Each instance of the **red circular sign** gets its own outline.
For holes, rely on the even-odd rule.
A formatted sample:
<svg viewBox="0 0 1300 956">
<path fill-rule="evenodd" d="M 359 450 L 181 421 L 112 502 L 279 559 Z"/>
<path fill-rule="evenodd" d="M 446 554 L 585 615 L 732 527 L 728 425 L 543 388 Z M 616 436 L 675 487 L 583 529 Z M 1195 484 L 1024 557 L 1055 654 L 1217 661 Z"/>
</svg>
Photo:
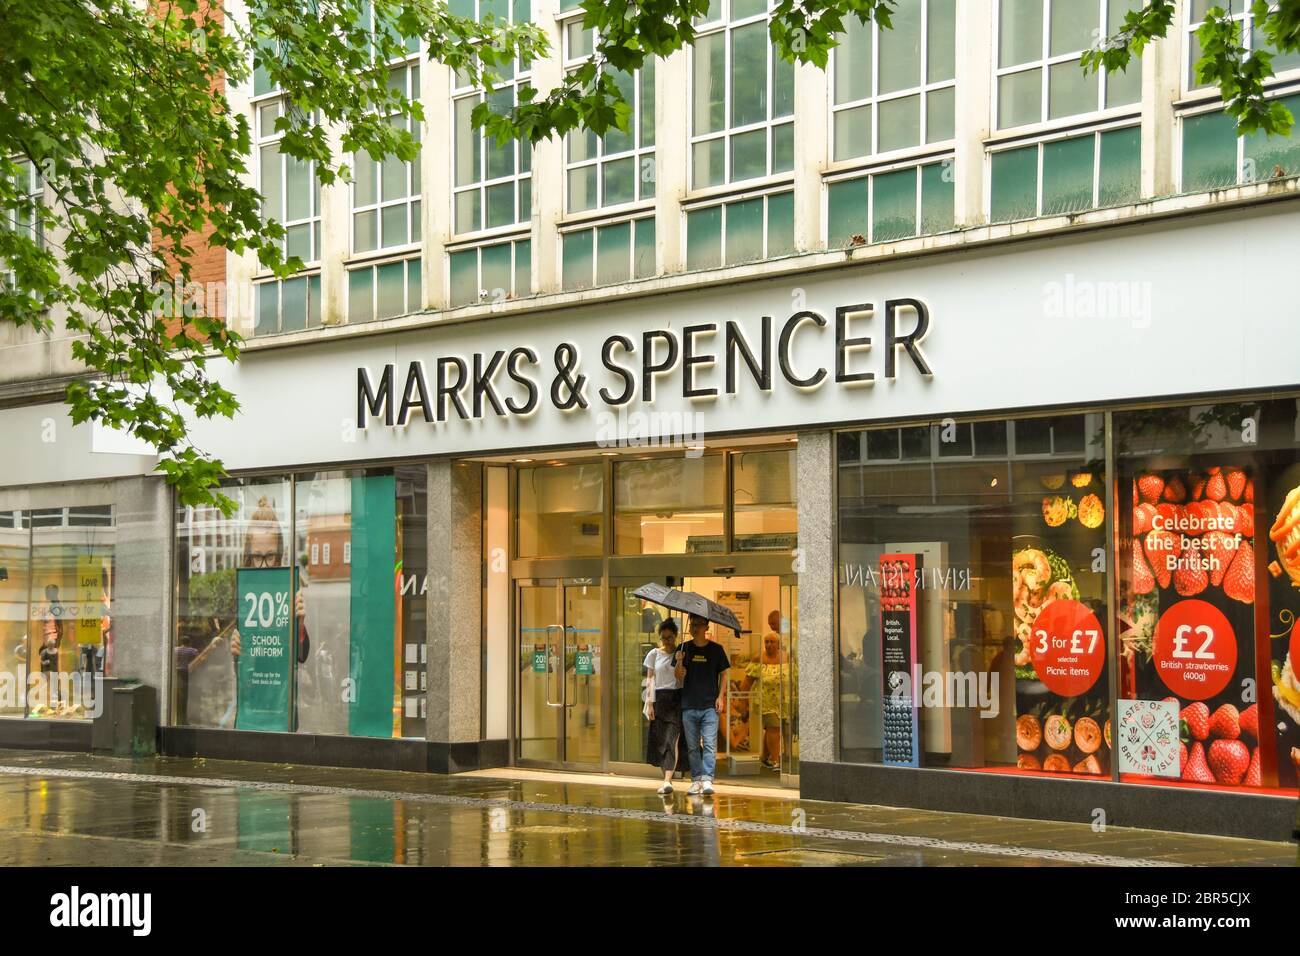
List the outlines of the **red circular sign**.
<svg viewBox="0 0 1300 956">
<path fill-rule="evenodd" d="M 1300 621 L 1294 622 L 1293 623 L 1289 645 L 1289 657 L 1293 670 L 1300 668 Z"/>
<path fill-rule="evenodd" d="M 1045 606 L 1033 625 L 1030 650 L 1034 667 L 1040 679 L 1055 694 L 1065 697 L 1073 697 L 1087 692 L 1100 676 L 1105 658 L 1105 641 L 1101 626 L 1096 617 L 1086 606 L 1074 600 L 1055 600 Z"/>
<path fill-rule="evenodd" d="M 1180 698 L 1186 700 L 1205 700 L 1217 695 L 1225 688 L 1235 672 L 1238 652 L 1235 634 L 1225 615 L 1211 603 L 1197 599 L 1188 599 L 1176 603 L 1162 614 L 1157 625 L 1153 656 L 1158 675 L 1167 687 Z"/>
</svg>

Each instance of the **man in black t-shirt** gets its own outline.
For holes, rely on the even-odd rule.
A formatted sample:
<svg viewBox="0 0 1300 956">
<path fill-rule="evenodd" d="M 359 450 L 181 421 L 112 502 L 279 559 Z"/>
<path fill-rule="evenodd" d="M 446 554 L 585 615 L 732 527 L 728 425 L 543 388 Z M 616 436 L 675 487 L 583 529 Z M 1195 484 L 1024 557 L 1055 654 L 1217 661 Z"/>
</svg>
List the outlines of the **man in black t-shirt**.
<svg viewBox="0 0 1300 956">
<path fill-rule="evenodd" d="M 720 716 L 725 708 L 725 680 L 730 665 L 724 649 L 718 644 L 708 640 L 708 620 L 691 614 L 688 627 L 691 640 L 683 644 L 677 655 L 675 673 L 683 683 L 681 698 L 683 733 L 687 747 L 692 779 L 689 794 L 712 794 L 716 762 L 716 746 Z"/>
</svg>

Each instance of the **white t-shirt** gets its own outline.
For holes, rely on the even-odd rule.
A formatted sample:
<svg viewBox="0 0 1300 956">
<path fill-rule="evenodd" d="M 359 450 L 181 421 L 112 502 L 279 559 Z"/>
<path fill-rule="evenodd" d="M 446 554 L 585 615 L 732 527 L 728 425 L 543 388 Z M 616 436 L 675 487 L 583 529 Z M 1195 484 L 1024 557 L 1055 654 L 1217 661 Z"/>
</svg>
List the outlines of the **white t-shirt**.
<svg viewBox="0 0 1300 956">
<path fill-rule="evenodd" d="M 676 650 L 671 654 L 665 653 L 659 646 L 650 650 L 643 662 L 643 668 L 653 669 L 655 686 L 656 691 L 661 690 L 680 689 L 683 683 L 676 678 L 674 660 Z"/>
</svg>

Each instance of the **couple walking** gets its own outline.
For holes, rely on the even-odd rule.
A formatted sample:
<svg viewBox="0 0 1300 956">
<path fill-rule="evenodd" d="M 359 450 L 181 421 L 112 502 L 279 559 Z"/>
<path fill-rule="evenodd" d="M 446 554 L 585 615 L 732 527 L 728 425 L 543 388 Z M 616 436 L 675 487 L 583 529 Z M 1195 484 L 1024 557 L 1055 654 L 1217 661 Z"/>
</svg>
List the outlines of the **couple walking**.
<svg viewBox="0 0 1300 956">
<path fill-rule="evenodd" d="M 672 792 L 672 777 L 680 764 L 679 742 L 684 735 L 692 782 L 689 794 L 713 794 L 719 719 L 726 705 L 725 690 L 729 662 L 723 647 L 707 638 L 709 621 L 691 614 L 688 624 L 690 639 L 679 646 L 677 623 L 669 617 L 659 625 L 660 645 L 649 652 L 643 662 L 647 673 L 646 717 L 651 721 L 647 743 L 647 762 L 663 770 L 663 783 L 658 792 L 666 795 Z"/>
</svg>

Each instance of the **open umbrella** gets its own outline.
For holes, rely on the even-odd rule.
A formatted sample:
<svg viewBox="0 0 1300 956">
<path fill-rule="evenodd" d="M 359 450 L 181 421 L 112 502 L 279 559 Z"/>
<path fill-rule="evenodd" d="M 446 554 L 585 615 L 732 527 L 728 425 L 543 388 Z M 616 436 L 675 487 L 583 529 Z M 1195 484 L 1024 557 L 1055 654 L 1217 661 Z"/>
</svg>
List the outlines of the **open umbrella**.
<svg viewBox="0 0 1300 956">
<path fill-rule="evenodd" d="M 735 614 L 728 608 L 697 593 L 680 591 L 657 583 L 648 583 L 630 592 L 635 596 L 676 611 L 699 616 L 734 630 L 739 637 L 741 631 L 741 624 Z"/>
</svg>

